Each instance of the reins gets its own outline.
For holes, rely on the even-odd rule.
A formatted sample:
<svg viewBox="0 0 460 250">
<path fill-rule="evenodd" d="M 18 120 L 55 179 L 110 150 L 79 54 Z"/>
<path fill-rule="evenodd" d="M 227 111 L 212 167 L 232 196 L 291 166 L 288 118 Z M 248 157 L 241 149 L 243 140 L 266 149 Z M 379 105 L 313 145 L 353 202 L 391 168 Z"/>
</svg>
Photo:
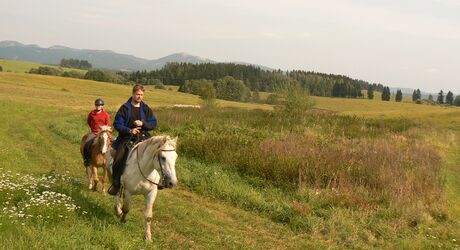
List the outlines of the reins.
<svg viewBox="0 0 460 250">
<path fill-rule="evenodd" d="M 139 171 L 144 179 L 148 181 L 150 183 L 157 186 L 160 186 L 160 183 L 156 183 L 156 182 L 150 180 L 145 176 L 140 167 L 139 160 L 139 147 L 136 147 L 136 151 L 137 163 Z M 164 168 L 161 162 L 160 156 L 160 152 L 158 152 L 157 155 L 158 161 L 160 166 L 161 172 L 163 178 L 164 180 L 165 174 L 166 176 Z M 176 151 L 175 149 L 172 149 L 168 150 L 159 150 L 162 152 L 167 152 Z"/>
</svg>

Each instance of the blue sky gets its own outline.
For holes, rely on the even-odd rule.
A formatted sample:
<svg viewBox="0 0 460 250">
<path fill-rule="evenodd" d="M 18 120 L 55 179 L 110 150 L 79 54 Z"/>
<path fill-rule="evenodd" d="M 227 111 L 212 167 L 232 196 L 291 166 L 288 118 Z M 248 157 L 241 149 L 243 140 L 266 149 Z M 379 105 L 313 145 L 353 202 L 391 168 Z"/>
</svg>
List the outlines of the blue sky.
<svg viewBox="0 0 460 250">
<path fill-rule="evenodd" d="M 311 70 L 327 73 L 342 74 L 372 82 L 376 82 L 395 87 L 419 88 L 426 91 L 437 92 L 441 89 L 460 94 L 460 0 L 408 0 L 404 1 L 342 0 L 307 1 L 294 0 L 276 1 L 268 0 L 238 1 L 204 0 L 159 0 L 100 0 L 64 1 L 52 0 L 30 1 L 10 1 L 0 0 L 0 40 L 16 40 L 23 43 L 46 47 L 57 45 L 89 49 L 108 49 L 149 59 L 153 59 L 177 52 L 184 52 L 219 61 L 243 61 L 286 70 L 296 69 Z"/>
</svg>

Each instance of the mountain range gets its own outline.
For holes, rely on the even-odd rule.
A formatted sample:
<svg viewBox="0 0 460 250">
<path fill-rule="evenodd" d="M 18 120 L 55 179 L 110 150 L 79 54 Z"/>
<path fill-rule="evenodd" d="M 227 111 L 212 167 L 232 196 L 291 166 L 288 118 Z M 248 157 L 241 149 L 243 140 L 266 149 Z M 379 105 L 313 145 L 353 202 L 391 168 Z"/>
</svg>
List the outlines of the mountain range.
<svg viewBox="0 0 460 250">
<path fill-rule="evenodd" d="M 175 53 L 161 58 L 150 60 L 133 56 L 132 55 L 122 54 L 109 50 L 76 49 L 59 45 L 52 46 L 48 48 L 43 48 L 36 45 L 26 45 L 16 41 L 0 41 L 0 58 L 34 62 L 48 64 L 59 64 L 62 58 L 70 58 L 82 60 L 86 60 L 92 64 L 93 68 L 100 68 L 116 70 L 153 70 L 161 68 L 168 62 L 201 63 L 218 63 L 209 59 L 203 58 L 185 53 Z M 269 68 L 259 65 L 254 65 L 265 70 L 273 70 Z M 253 65 L 249 63 L 239 62 L 234 62 L 238 64 Z"/>
</svg>

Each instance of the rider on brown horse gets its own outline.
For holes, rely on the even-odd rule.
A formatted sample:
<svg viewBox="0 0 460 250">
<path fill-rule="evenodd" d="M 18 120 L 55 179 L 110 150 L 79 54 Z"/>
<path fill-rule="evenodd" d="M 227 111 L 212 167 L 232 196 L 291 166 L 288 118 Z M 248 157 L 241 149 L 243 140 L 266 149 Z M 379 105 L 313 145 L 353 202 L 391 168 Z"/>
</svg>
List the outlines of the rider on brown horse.
<svg viewBox="0 0 460 250">
<path fill-rule="evenodd" d="M 88 167 L 91 160 L 91 146 L 102 126 L 106 125 L 109 126 L 111 125 L 109 114 L 104 110 L 104 101 L 99 98 L 95 100 L 95 109 L 91 111 L 88 115 L 87 119 L 87 123 L 91 130 L 86 139 L 84 149 L 83 158 L 85 167 Z"/>
</svg>

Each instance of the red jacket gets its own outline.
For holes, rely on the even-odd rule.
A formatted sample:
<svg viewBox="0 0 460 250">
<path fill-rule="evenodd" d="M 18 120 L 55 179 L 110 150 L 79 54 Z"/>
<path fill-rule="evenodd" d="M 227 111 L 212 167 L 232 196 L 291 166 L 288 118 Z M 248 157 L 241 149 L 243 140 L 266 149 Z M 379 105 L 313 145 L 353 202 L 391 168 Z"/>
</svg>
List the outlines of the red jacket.
<svg viewBox="0 0 460 250">
<path fill-rule="evenodd" d="M 94 110 L 89 113 L 87 118 L 87 122 L 90 128 L 92 133 L 98 133 L 100 129 L 100 126 L 106 125 L 110 126 L 111 124 L 110 118 L 108 113 L 103 110 L 102 111 L 98 113 Z"/>
</svg>

